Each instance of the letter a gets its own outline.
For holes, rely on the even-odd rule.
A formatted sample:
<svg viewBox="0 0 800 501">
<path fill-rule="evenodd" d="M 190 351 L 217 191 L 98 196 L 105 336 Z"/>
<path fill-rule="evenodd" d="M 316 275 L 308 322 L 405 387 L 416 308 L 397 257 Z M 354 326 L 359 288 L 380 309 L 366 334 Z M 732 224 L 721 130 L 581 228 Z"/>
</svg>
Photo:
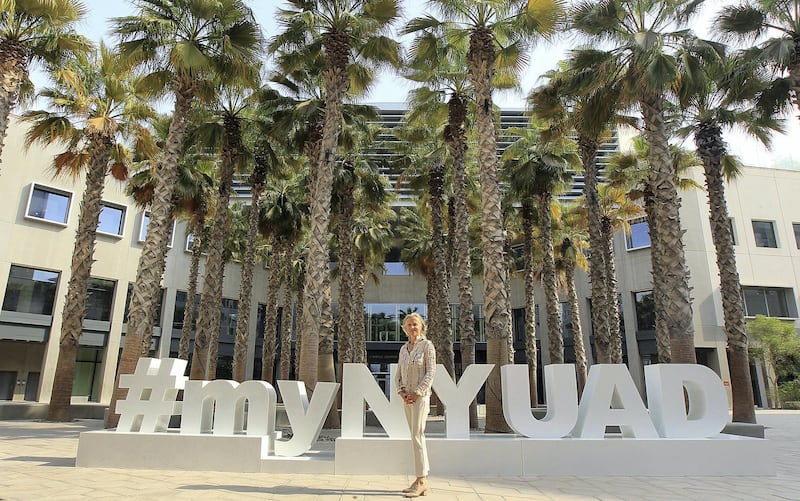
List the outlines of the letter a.
<svg viewBox="0 0 800 501">
<path fill-rule="evenodd" d="M 639 438 L 657 438 L 658 435 L 625 364 L 599 364 L 591 367 L 587 384 L 580 403 L 577 423 L 571 435 L 582 438 L 604 438 L 606 425 L 619 425 L 624 437 Z"/>
</svg>

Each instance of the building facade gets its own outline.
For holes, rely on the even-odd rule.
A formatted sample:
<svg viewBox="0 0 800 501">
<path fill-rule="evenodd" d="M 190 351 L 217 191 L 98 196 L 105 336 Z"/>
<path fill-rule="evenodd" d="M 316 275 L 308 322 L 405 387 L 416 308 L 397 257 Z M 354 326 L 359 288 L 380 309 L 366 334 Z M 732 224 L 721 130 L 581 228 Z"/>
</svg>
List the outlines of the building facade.
<svg viewBox="0 0 800 501">
<path fill-rule="evenodd" d="M 3 195 L 0 204 L 0 288 L 3 300 L 0 316 L 0 400 L 49 402 L 58 353 L 61 321 L 84 179 L 54 178 L 50 165 L 57 149 L 33 148 L 26 150 L 23 144 L 25 126 L 12 121 L 0 165 Z M 796 292 L 800 277 L 800 172 L 747 168 L 741 178 L 728 186 L 728 199 L 748 317 L 761 313 L 797 322 Z M 134 205 L 121 184 L 109 178 L 106 185 L 84 327 L 81 337 L 73 400 L 109 403 L 126 326 L 128 301 L 148 223 L 147 211 Z M 687 263 L 691 271 L 698 361 L 712 367 L 724 380 L 729 382 L 718 280 L 704 191 L 695 190 L 682 193 Z M 615 238 L 619 291 L 624 325 L 626 361 L 639 387 L 643 392 L 643 367 L 655 361 L 647 221 L 633 221 L 631 235 L 620 232 Z M 366 294 L 367 342 L 371 370 L 382 380 L 404 339 L 399 323 L 406 312 L 417 311 L 426 315 L 424 278 L 410 274 L 402 263 L 389 261 L 378 284 L 368 282 Z M 154 356 L 175 356 L 187 299 L 186 289 L 190 259 L 190 235 L 184 221 L 175 222 L 151 348 Z M 224 377 L 232 355 L 239 296 L 239 264 L 229 262 L 224 270 L 219 377 Z M 247 373 L 259 377 L 269 270 L 258 263 L 255 271 Z M 521 274 L 512 274 L 512 299 L 516 361 L 524 364 L 524 301 Z M 586 275 L 579 271 L 578 288 L 586 347 L 591 347 L 590 292 Z M 474 283 L 478 362 L 485 361 L 482 285 L 478 276 Z M 574 360 L 567 302 L 562 303 L 566 361 Z M 546 315 L 538 318 L 537 333 L 540 346 L 546 346 Z M 451 286 L 451 301 L 456 318 L 457 290 Z M 537 309 L 544 309 L 544 294 L 537 290 Z M 540 350 L 540 367 L 549 362 L 546 350 Z M 249 191 L 239 187 L 240 199 L 246 199 Z M 702 171 L 692 173 L 702 183 Z"/>
</svg>

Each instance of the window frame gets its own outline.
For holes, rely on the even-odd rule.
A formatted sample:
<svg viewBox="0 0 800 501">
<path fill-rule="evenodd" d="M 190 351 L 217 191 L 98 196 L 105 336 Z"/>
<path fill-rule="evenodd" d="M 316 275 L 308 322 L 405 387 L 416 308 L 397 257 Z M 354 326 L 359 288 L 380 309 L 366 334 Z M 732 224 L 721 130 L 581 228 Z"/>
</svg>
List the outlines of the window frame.
<svg viewBox="0 0 800 501">
<path fill-rule="evenodd" d="M 62 272 L 58 270 L 42 268 L 26 265 L 12 263 L 8 270 L 8 275 L 6 285 L 3 296 L 2 302 L 0 302 L 0 311 L 17 315 L 34 315 L 42 317 L 52 318 L 56 313 L 55 309 L 58 303 L 60 291 Z M 31 270 L 55 274 L 56 278 L 54 285 L 52 304 L 50 304 L 50 313 L 36 313 L 28 311 L 22 311 L 18 309 L 12 310 L 8 310 L 4 308 L 11 278 L 11 274 L 15 267 Z M 45 281 L 36 281 L 40 283 Z"/>
<path fill-rule="evenodd" d="M 137 236 L 137 242 L 141 244 L 145 243 L 146 237 L 146 232 L 143 239 L 142 233 L 145 228 L 149 227 L 150 217 L 150 211 L 146 211 L 141 213 L 140 222 L 138 231 Z M 172 249 L 174 244 L 174 240 L 177 221 L 173 219 L 173 223 L 167 248 Z M 147 226 L 145 226 L 145 219 L 147 219 Z"/>
<path fill-rule="evenodd" d="M 629 220 L 627 222 L 631 229 L 631 233 L 625 232 L 625 239 L 626 251 L 633 251 L 650 248 L 652 247 L 652 241 L 650 237 L 649 230 L 649 222 L 646 217 L 642 217 Z M 632 247 L 633 243 L 632 238 L 633 230 L 633 226 L 642 223 L 647 225 L 648 244 L 636 247 Z"/>
<path fill-rule="evenodd" d="M 70 220 L 72 207 L 73 203 L 74 193 L 71 191 L 51 186 L 36 182 L 32 182 L 29 189 L 24 218 L 30 220 L 62 227 L 68 227 Z M 65 217 L 63 222 L 45 218 L 30 214 L 31 207 L 31 203 L 33 199 L 33 194 L 38 189 L 41 191 L 66 197 L 68 201 L 65 213 Z"/>
<path fill-rule="evenodd" d="M 127 218 L 128 206 L 123 204 L 118 203 L 105 200 L 101 200 L 101 204 L 103 208 L 107 207 L 120 210 L 122 212 L 120 220 L 119 233 L 111 233 L 100 230 L 100 225 L 98 220 L 98 228 L 97 233 L 101 235 L 108 236 L 114 238 L 120 239 L 124 236 L 127 223 Z M 102 215 L 102 208 L 101 213 Z"/>
<path fill-rule="evenodd" d="M 796 299 L 793 287 L 768 286 L 752 285 L 742 285 L 742 299 L 745 316 L 748 318 L 753 318 L 758 314 L 765 314 L 763 313 L 752 313 L 749 311 L 746 292 L 761 291 L 765 306 L 767 310 L 765 315 L 771 318 L 790 319 L 799 319 L 797 310 Z M 782 295 L 783 305 L 788 316 L 775 316 L 769 311 L 770 305 L 770 301 L 766 294 L 770 291 L 781 291 Z"/>
<path fill-rule="evenodd" d="M 775 221 L 769 220 L 754 219 L 750 221 L 753 232 L 755 246 L 758 248 L 767 249 L 775 249 L 780 248 L 780 243 L 776 229 Z M 766 245 L 766 246 L 759 245 L 756 228 L 756 223 L 764 223 L 769 224 L 772 231 L 772 235 L 775 245 L 773 246 Z"/>
</svg>

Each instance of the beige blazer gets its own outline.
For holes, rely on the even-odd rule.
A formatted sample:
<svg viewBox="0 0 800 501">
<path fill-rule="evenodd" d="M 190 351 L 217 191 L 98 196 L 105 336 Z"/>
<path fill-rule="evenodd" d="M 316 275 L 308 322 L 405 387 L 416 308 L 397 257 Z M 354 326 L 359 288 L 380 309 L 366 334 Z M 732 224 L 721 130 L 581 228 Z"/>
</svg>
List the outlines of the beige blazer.
<svg viewBox="0 0 800 501">
<path fill-rule="evenodd" d="M 436 367 L 436 360 L 435 349 L 432 342 L 425 338 L 419 337 L 411 351 L 408 342 L 403 345 L 399 352 L 398 369 L 396 376 L 396 385 L 399 392 L 414 393 L 424 397 L 430 396 Z"/>
</svg>

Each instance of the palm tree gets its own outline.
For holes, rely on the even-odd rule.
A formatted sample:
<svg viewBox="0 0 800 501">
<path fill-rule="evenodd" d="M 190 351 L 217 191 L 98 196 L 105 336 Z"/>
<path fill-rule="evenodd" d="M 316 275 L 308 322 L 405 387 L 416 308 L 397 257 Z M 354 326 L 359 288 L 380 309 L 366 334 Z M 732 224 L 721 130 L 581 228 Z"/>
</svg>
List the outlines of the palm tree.
<svg viewBox="0 0 800 501">
<path fill-rule="evenodd" d="M 647 160 L 649 147 L 642 136 L 633 139 L 634 152 L 627 154 L 612 155 L 605 176 L 608 186 L 601 186 L 599 193 L 599 203 L 601 215 L 601 225 L 604 244 L 600 250 L 607 255 L 613 255 L 613 233 L 621 228 L 630 233 L 629 220 L 638 216 L 643 209 L 647 217 L 651 244 L 651 273 L 653 277 L 655 314 L 656 319 L 655 332 L 659 364 L 672 362 L 672 342 L 669 328 L 664 313 L 663 296 L 655 293 L 656 278 L 666 273 L 663 263 L 652 249 L 652 242 L 658 240 L 657 227 L 649 222 L 656 218 L 655 200 L 648 183 L 650 167 Z M 684 176 L 685 170 L 698 164 L 694 156 L 675 146 L 670 146 L 671 165 L 675 173 L 676 183 L 681 190 L 699 187 L 692 179 Z M 612 340 L 612 359 L 622 361 L 621 340 L 620 336 L 614 336 Z M 614 298 L 617 294 L 613 268 L 608 270 L 607 296 Z M 607 268 L 614 265 L 613 260 L 605 259 Z"/>
<path fill-rule="evenodd" d="M 442 133 L 449 155 L 452 173 L 452 187 L 449 204 L 450 229 L 448 236 L 451 243 L 452 264 L 450 274 L 455 275 L 458 285 L 459 309 L 458 329 L 462 373 L 470 365 L 475 363 L 475 345 L 473 289 L 469 234 L 469 213 L 467 207 L 467 176 L 466 172 L 468 116 L 470 105 L 474 104 L 472 88 L 468 75 L 463 70 L 467 64 L 468 40 L 448 36 L 446 27 L 442 25 L 428 28 L 416 33 L 410 52 L 410 60 L 405 75 L 410 80 L 421 85 L 410 94 L 409 122 L 423 117 L 429 124 L 435 119 L 446 121 Z M 470 407 L 470 426 L 477 429 L 477 400 Z M 495 85 L 502 87 L 508 83 L 496 78 Z"/>
<path fill-rule="evenodd" d="M 149 348 L 141 343 L 149 337 L 154 311 L 152 305 L 157 297 L 164 266 L 166 244 L 171 226 L 173 196 L 189 111 L 201 84 L 205 78 L 217 73 L 233 80 L 247 76 L 260 48 L 259 30 L 251 12 L 241 0 L 219 0 L 212 5 L 202 0 L 140 0 L 137 15 L 114 19 L 114 31 L 120 39 L 119 50 L 124 59 L 134 65 L 154 70 L 145 77 L 142 88 L 157 94 L 172 91 L 175 101 L 168 137 L 157 173 L 157 181 L 146 239 L 140 260 L 129 309 L 128 331 L 119 364 L 117 381 L 105 427 L 115 427 L 120 417 L 115 413 L 116 401 L 127 393 L 119 387 L 119 375 L 132 373 L 139 357 Z"/>
<path fill-rule="evenodd" d="M 262 380 L 272 381 L 277 348 L 276 343 L 278 320 L 278 295 L 282 282 L 285 278 L 285 269 L 289 267 L 294 248 L 301 233 L 303 220 L 309 215 L 304 194 L 307 187 L 301 172 L 288 179 L 276 179 L 265 191 L 259 225 L 261 233 L 266 237 L 271 245 L 271 254 L 269 266 L 269 279 L 266 308 L 266 324 L 262 349 Z M 291 351 L 290 347 L 282 346 L 281 357 L 290 357 Z"/>
<path fill-rule="evenodd" d="M 398 43 L 387 36 L 388 30 L 399 16 L 399 6 L 397 0 L 384 0 L 377 2 L 362 0 L 291 0 L 289 8 L 279 10 L 279 21 L 285 29 L 270 44 L 270 50 L 282 49 L 286 52 L 295 51 L 305 55 L 312 54 L 305 61 L 313 60 L 320 53 L 324 54 L 325 64 L 322 74 L 325 103 L 319 148 L 314 158 L 309 158 L 312 170 L 311 201 L 311 237 L 305 277 L 303 316 L 300 321 L 302 340 L 299 377 L 312 393 L 318 379 L 318 360 L 320 339 L 332 338 L 332 334 L 323 329 L 332 328 L 332 319 L 325 317 L 327 313 L 325 288 L 330 280 L 328 240 L 331 190 L 339 132 L 342 122 L 342 103 L 351 81 L 349 71 L 354 61 L 369 61 L 375 69 L 387 64 L 398 66 L 400 61 Z"/>
<path fill-rule="evenodd" d="M 86 9 L 82 2 L 75 0 L 0 0 L 0 159 L 8 127 L 10 111 L 14 108 L 21 93 L 30 93 L 32 86 L 28 78 L 31 63 L 43 62 L 56 68 L 66 56 L 77 56 L 91 49 L 91 43 L 84 37 L 74 31 L 74 27 L 85 15 Z"/>
<path fill-rule="evenodd" d="M 687 124 L 681 131 L 683 135 L 694 134 L 697 155 L 703 164 L 709 204 L 709 217 L 720 279 L 720 293 L 722 301 L 733 402 L 733 421 L 756 423 L 742 294 L 725 196 L 724 179 L 729 181 L 739 174 L 738 164 L 728 155 L 722 132 L 723 127 L 739 126 L 766 145 L 770 144 L 770 132 L 781 130 L 780 124 L 768 114 L 749 108 L 765 87 L 765 83 L 755 74 L 749 71 L 748 61 L 737 58 L 725 58 L 719 64 L 703 66 L 703 74 L 708 78 L 697 88 L 683 88 L 679 93 Z"/>
<path fill-rule="evenodd" d="M 578 296 L 575 283 L 575 276 L 576 268 L 587 270 L 587 259 L 584 253 L 588 247 L 585 214 L 577 204 L 568 205 L 564 203 L 559 211 L 561 215 L 555 233 L 558 250 L 557 268 L 563 273 L 566 288 L 573 334 L 573 341 L 579 397 L 586 384 L 588 376 L 587 358 L 583 341 Z"/>
<path fill-rule="evenodd" d="M 578 70 L 573 68 L 572 61 L 581 57 L 578 49 L 562 67 L 546 74 L 547 84 L 534 90 L 528 98 L 534 116 L 549 123 L 549 130 L 542 133 L 557 135 L 574 132 L 577 136 L 578 149 L 583 167 L 584 191 L 583 197 L 587 211 L 589 242 L 592 249 L 603 249 L 607 247 L 603 238 L 598 197 L 598 173 L 597 154 L 602 143 L 611 138 L 611 128 L 616 124 L 634 125 L 634 118 L 618 114 L 622 106 L 619 82 L 602 82 L 597 86 L 585 90 L 580 82 L 593 78 L 594 74 L 590 69 Z M 619 336 L 619 331 L 612 319 L 620 317 L 615 292 L 611 297 L 605 292 L 613 288 L 607 283 L 615 278 L 606 274 L 607 267 L 605 260 L 606 252 L 593 252 L 589 255 L 592 308 L 592 323 L 598 363 L 611 363 L 612 341 Z"/>
<path fill-rule="evenodd" d="M 448 157 L 448 149 L 442 139 L 441 126 L 444 122 L 444 116 L 440 114 L 438 121 L 435 111 L 447 111 L 440 106 L 424 114 L 419 110 L 412 109 L 408 125 L 393 128 L 393 135 L 400 141 L 390 143 L 398 153 L 395 164 L 402 171 L 401 182 L 408 179 L 411 185 L 426 184 L 424 193 L 420 198 L 420 204 L 430 209 L 420 214 L 423 224 L 420 229 L 428 240 L 419 243 L 421 269 L 427 280 L 428 315 L 427 320 L 431 339 L 435 345 L 437 362 L 443 364 L 451 378 L 455 378 L 455 369 L 449 300 L 449 290 L 450 274 L 448 268 L 445 229 L 445 192 Z M 403 238 L 407 251 L 409 240 L 416 241 L 418 237 L 410 234 Z M 427 224 L 431 229 L 428 234 Z"/>
<path fill-rule="evenodd" d="M 272 171 L 271 166 L 277 164 L 277 159 L 268 141 L 261 141 L 256 147 L 254 154 L 254 167 L 249 179 L 249 184 L 251 188 L 251 203 L 249 208 L 248 233 L 245 243 L 244 255 L 242 259 L 239 303 L 234 346 L 233 379 L 240 382 L 246 379 L 245 371 L 247 362 L 246 358 L 250 331 L 249 327 L 250 311 L 253 283 L 253 273 L 255 262 L 259 219 L 262 195 L 266 186 L 268 172 Z"/>
<path fill-rule="evenodd" d="M 500 366 L 512 362 L 509 346 L 511 335 L 511 311 L 508 293 L 509 275 L 505 259 L 500 190 L 497 177 L 497 152 L 492 95 L 496 72 L 506 80 L 513 80 L 516 72 L 524 66 L 527 44 L 536 37 L 546 37 L 554 33 L 562 15 L 562 3 L 558 0 L 549 0 L 537 2 L 488 0 L 472 1 L 432 0 L 429 4 L 441 14 L 442 21 L 430 15 L 412 20 L 403 32 L 410 33 L 442 27 L 455 38 L 469 38 L 469 48 L 467 56 L 469 78 L 473 86 L 477 110 L 478 155 L 481 175 L 481 219 L 484 269 L 484 302 L 486 306 L 487 361 L 496 365 L 488 379 L 486 396 L 486 431 L 510 431 L 502 415 L 502 399 L 500 383 Z"/>
<path fill-rule="evenodd" d="M 542 280 L 545 293 L 548 330 L 548 340 L 550 363 L 558 364 L 563 363 L 563 336 L 560 318 L 552 227 L 553 196 L 571 184 L 574 172 L 580 169 L 580 161 L 575 150 L 574 142 L 563 137 L 544 141 L 540 134 L 540 128 L 533 122 L 532 127 L 524 129 L 510 128 L 506 133 L 519 138 L 508 147 L 503 155 L 504 166 L 512 191 L 519 194 L 521 199 L 533 196 L 537 199 L 542 256 Z"/>
<path fill-rule="evenodd" d="M 378 284 L 380 275 L 371 271 L 377 269 L 382 269 L 385 258 L 391 247 L 392 237 L 391 223 L 396 217 L 396 213 L 387 205 L 378 210 L 370 211 L 360 209 L 355 217 L 353 226 L 355 261 L 354 268 L 355 282 L 355 289 L 353 294 L 354 308 L 354 363 L 367 364 L 366 335 L 364 304 L 366 281 L 369 275 L 375 284 Z"/>
<path fill-rule="evenodd" d="M 724 7 L 715 21 L 714 26 L 716 32 L 729 40 L 736 38 L 744 42 L 754 42 L 765 36 L 769 37 L 746 51 L 746 59 L 759 62 L 775 71 L 772 82 L 762 98 L 762 104 L 774 107 L 773 112 L 783 111 L 784 105 L 791 103 L 800 112 L 800 3 L 796 0 L 777 1 L 765 0 L 744 0 L 739 4 Z"/>
<path fill-rule="evenodd" d="M 193 237 L 185 306 L 178 349 L 178 358 L 189 360 L 190 341 L 195 322 L 195 301 L 200 259 L 204 251 L 207 231 L 206 220 L 214 186 L 214 181 L 211 174 L 215 168 L 216 160 L 203 152 L 199 152 L 195 146 L 185 144 L 178 168 L 178 179 L 173 197 L 174 211 L 177 217 L 188 218 L 188 225 Z M 156 187 L 157 154 L 147 154 L 145 159 L 139 159 L 140 168 L 130 176 L 126 190 L 140 208 L 145 209 L 150 207 Z M 170 116 L 162 115 L 149 122 L 153 129 L 158 151 L 162 151 L 168 135 Z M 149 346 L 151 330 L 143 341 L 143 345 Z M 141 158 L 145 153 L 136 151 Z"/>
<path fill-rule="evenodd" d="M 378 213 L 385 210 L 391 198 L 391 194 L 385 177 L 380 174 L 375 166 L 363 156 L 364 148 L 369 148 L 378 129 L 368 131 L 345 156 L 337 172 L 333 203 L 336 215 L 336 223 L 338 238 L 336 252 L 338 257 L 336 271 L 339 282 L 338 351 L 338 364 L 351 363 L 357 359 L 364 342 L 364 332 L 358 332 L 359 327 L 363 327 L 363 307 L 363 302 L 359 305 L 357 301 L 358 279 L 356 270 L 358 257 L 355 244 L 357 217 L 363 213 Z"/>
<path fill-rule="evenodd" d="M 225 240 L 230 222 L 227 217 L 234 174 L 238 170 L 242 170 L 249 157 L 242 136 L 242 122 L 248 123 L 250 109 L 244 85 L 252 85 L 256 82 L 244 80 L 229 86 L 218 81 L 214 106 L 209 110 L 211 114 L 194 132 L 198 137 L 201 144 L 214 149 L 219 148 L 220 156 L 219 182 L 213 223 L 207 253 L 203 291 L 201 297 L 190 376 L 193 379 L 212 379 L 216 371 L 216 359 L 210 353 L 216 353 L 220 323 L 220 311 L 219 307 L 222 297 L 222 286 L 225 261 L 223 257 Z M 257 74 L 255 65 L 251 77 Z"/>
<path fill-rule="evenodd" d="M 54 167 L 57 174 L 69 173 L 74 177 L 85 171 L 86 180 L 72 260 L 71 273 L 63 313 L 59 355 L 48 414 L 48 421 L 70 421 L 70 407 L 76 358 L 86 310 L 87 288 L 93 262 L 96 232 L 103 207 L 102 200 L 106 176 L 110 173 L 118 180 L 126 180 L 131 155 L 117 140 L 137 136 L 140 144 L 149 143 L 151 138 L 141 122 L 154 114 L 151 108 L 134 97 L 135 78 L 120 65 L 118 58 L 102 43 L 99 54 L 69 60 L 65 66 L 53 69 L 55 87 L 44 89 L 40 94 L 54 111 L 29 111 L 22 116 L 33 123 L 26 136 L 27 146 L 37 142 L 45 144 L 62 143 L 67 149 L 54 158 Z"/>
<path fill-rule="evenodd" d="M 667 91 L 679 78 L 677 59 L 684 58 L 695 67 L 701 59 L 714 58 L 721 47 L 694 38 L 686 25 L 702 2 L 679 0 L 669 2 L 641 1 L 632 3 L 621 0 L 605 0 L 598 3 L 583 2 L 574 9 L 571 26 L 580 34 L 599 46 L 608 41 L 613 42 L 609 50 L 583 50 L 579 64 L 581 69 L 592 68 L 603 82 L 620 82 L 624 96 L 636 96 L 644 121 L 644 133 L 648 143 L 650 169 L 648 183 L 653 195 L 655 216 L 650 222 L 653 230 L 652 253 L 664 272 L 654 280 L 654 295 L 661 298 L 665 322 L 670 334 L 673 362 L 696 363 L 690 291 L 679 214 L 680 202 L 677 191 L 675 172 L 671 160 L 664 110 Z M 680 78 L 692 78 L 692 72 L 686 72 Z"/>
</svg>

